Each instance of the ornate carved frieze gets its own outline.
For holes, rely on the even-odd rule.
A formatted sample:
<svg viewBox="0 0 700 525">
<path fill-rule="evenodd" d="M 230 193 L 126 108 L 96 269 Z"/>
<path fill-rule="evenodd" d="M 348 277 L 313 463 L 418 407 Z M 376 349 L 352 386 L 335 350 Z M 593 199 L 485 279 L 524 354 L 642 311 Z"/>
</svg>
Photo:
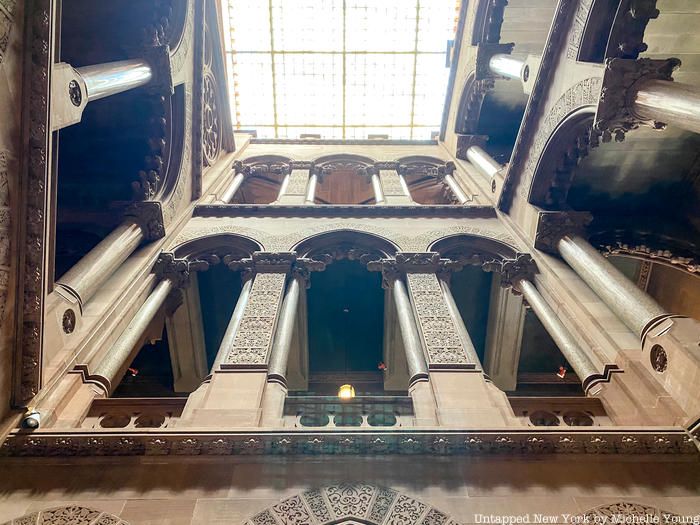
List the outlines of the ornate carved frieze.
<svg viewBox="0 0 700 525">
<path fill-rule="evenodd" d="M 440 284 L 435 273 L 407 273 L 406 278 L 412 303 L 415 309 L 418 326 L 428 358 L 428 363 L 431 368 L 452 367 L 464 368 L 470 363 L 463 346 L 462 340 L 456 327 L 444 298 Z M 432 256 L 425 257 L 423 261 L 417 261 L 420 266 L 422 262 L 429 266 L 434 261 L 439 260 L 439 254 L 434 254 L 410 254 L 415 256 L 419 255 Z M 417 262 L 411 261 L 414 268 Z M 423 271 L 429 272 L 430 268 Z"/>
<path fill-rule="evenodd" d="M 144 57 L 148 62 L 151 67 L 153 77 L 148 86 L 149 91 L 166 96 L 171 96 L 174 92 L 173 69 L 171 61 L 170 46 L 166 43 L 164 44 L 150 45 L 145 47 L 144 52 Z"/>
<path fill-rule="evenodd" d="M 162 204 L 158 201 L 146 201 L 134 203 L 125 211 L 125 216 L 134 219 L 142 228 L 146 239 L 150 241 L 157 240 L 165 236 L 165 228 Z"/>
<path fill-rule="evenodd" d="M 536 264 L 529 254 L 522 253 L 517 255 L 515 259 L 506 259 L 499 261 L 493 261 L 485 263 L 482 268 L 487 271 L 493 271 L 499 273 L 501 278 L 500 283 L 502 287 L 511 289 L 517 296 L 518 292 L 516 285 L 519 280 L 527 280 L 532 281 L 534 275 L 537 271 Z"/>
<path fill-rule="evenodd" d="M 566 212 L 554 211 L 539 211 L 538 222 L 534 245 L 536 249 L 554 254 L 558 254 L 557 244 L 562 237 L 567 234 L 572 234 L 585 235 L 585 227 L 592 221 L 592 216 L 586 212 L 578 212 L 570 211 Z"/>
<path fill-rule="evenodd" d="M 643 259 L 649 262 L 656 262 L 676 267 L 693 274 L 700 273 L 700 262 L 690 257 L 684 257 L 675 255 L 671 250 L 665 249 L 656 249 L 643 244 L 632 245 L 619 242 L 613 244 L 607 244 L 599 247 L 603 255 L 607 257 L 612 256 L 626 256 Z"/>
<path fill-rule="evenodd" d="M 266 369 L 270 349 L 282 299 L 287 275 L 287 271 L 275 273 L 260 273 L 255 276 L 248 301 L 232 345 L 225 358 L 221 368 L 255 368 Z M 265 265 L 265 259 L 261 263 Z"/>
<path fill-rule="evenodd" d="M 66 506 L 56 507 L 41 511 L 34 512 L 5 523 L 4 525 L 64 525 L 68 524 L 75 525 L 128 525 L 128 522 L 122 520 L 118 517 L 114 515 L 94 509 L 78 505 L 68 505 Z"/>
<path fill-rule="evenodd" d="M 645 429 L 597 430 L 587 426 L 585 430 L 535 430 L 530 428 L 512 431 L 500 429 L 467 431 L 414 432 L 375 428 L 370 432 L 347 432 L 336 429 L 330 431 L 280 432 L 263 433 L 235 431 L 206 432 L 154 430 L 144 431 L 134 430 L 115 433 L 76 431 L 72 432 L 36 431 L 30 434 L 20 431 L 13 431 L 0 448 L 0 456 L 105 456 L 188 455 L 323 455 L 372 455 L 435 454 L 438 440 L 440 455 L 506 454 L 519 456 L 533 454 L 614 454 L 691 455 L 698 458 L 698 443 L 689 433 L 681 429 L 654 429 L 653 433 Z"/>
<path fill-rule="evenodd" d="M 152 116 L 150 120 L 151 132 L 148 142 L 149 146 L 149 154 L 145 159 L 146 165 L 144 170 L 139 171 L 139 180 L 132 183 L 135 200 L 143 201 L 155 199 L 160 190 L 166 175 L 167 169 L 168 148 L 171 147 L 169 132 L 173 126 L 170 120 L 172 112 L 170 105 L 173 100 L 169 97 L 158 96 L 150 101 Z"/>
<path fill-rule="evenodd" d="M 395 169 L 386 170 L 382 169 L 379 171 L 380 181 L 384 194 L 389 197 L 394 196 L 404 196 L 406 195 L 399 175 Z"/>
<path fill-rule="evenodd" d="M 263 162 L 245 163 L 237 160 L 232 163 L 232 168 L 236 174 L 241 173 L 247 176 L 283 175 L 289 174 L 292 169 L 301 169 L 296 162 L 289 163 L 275 162 Z"/>
<path fill-rule="evenodd" d="M 607 62 L 594 125 L 595 132 L 600 136 L 603 142 L 610 142 L 613 138 L 618 142 L 622 142 L 627 132 L 642 126 L 646 126 L 656 129 L 664 129 L 666 124 L 661 122 L 646 120 L 635 115 L 631 105 L 635 88 L 642 82 L 646 80 L 662 80 L 671 81 L 673 72 L 680 66 L 680 60 L 673 58 L 663 60 L 647 59 L 632 60 L 615 58 Z"/>
<path fill-rule="evenodd" d="M 400 164 L 396 170 L 398 174 L 404 176 L 408 175 L 430 177 L 434 177 L 440 179 L 444 178 L 446 175 L 451 174 L 455 171 L 456 167 L 454 163 L 450 161 L 443 164 L 438 164 L 427 161 L 416 160 L 409 163 Z"/>
<path fill-rule="evenodd" d="M 573 60 L 577 60 L 579 51 L 584 34 L 584 32 L 591 8 L 593 0 L 579 0 L 573 19 L 571 28 L 568 39 L 567 48 L 567 58 Z"/>
<path fill-rule="evenodd" d="M 646 505 L 635 503 L 621 501 L 615 503 L 602 505 L 589 510 L 583 513 L 581 517 L 583 522 L 592 523 L 681 523 L 684 521 L 681 516 Z"/>
</svg>

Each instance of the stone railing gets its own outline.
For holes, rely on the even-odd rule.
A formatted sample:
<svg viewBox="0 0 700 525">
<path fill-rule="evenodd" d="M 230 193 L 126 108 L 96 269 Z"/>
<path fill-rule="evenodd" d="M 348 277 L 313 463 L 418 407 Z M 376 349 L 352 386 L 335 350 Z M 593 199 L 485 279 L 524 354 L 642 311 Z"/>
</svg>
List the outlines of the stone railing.
<svg viewBox="0 0 700 525">
<path fill-rule="evenodd" d="M 606 413 L 600 399 L 588 397 L 522 397 L 510 396 L 509 401 L 516 416 L 527 426 L 559 426 L 564 427 L 609 426 L 614 425 Z"/>
<path fill-rule="evenodd" d="M 87 415 L 81 423 L 81 429 L 135 429 L 158 428 L 162 429 L 172 427 L 183 411 L 187 398 L 108 398 L 106 399 L 97 399 L 93 402 Z"/>
<path fill-rule="evenodd" d="M 285 400 L 284 417 L 285 428 L 329 428 L 338 427 L 349 428 L 396 427 L 412 427 L 414 412 L 411 398 L 407 396 L 384 396 L 358 397 L 348 400 L 342 400 L 333 396 L 290 396 Z"/>
</svg>

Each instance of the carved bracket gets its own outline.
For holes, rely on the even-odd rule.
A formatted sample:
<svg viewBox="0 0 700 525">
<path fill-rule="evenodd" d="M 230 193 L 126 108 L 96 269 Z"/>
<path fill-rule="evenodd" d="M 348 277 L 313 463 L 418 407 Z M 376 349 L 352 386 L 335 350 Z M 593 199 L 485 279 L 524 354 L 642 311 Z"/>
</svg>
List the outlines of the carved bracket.
<svg viewBox="0 0 700 525">
<path fill-rule="evenodd" d="M 503 44 L 499 43 L 483 43 L 477 46 L 477 54 L 476 61 L 475 78 L 477 81 L 491 78 L 501 78 L 490 70 L 489 62 L 492 57 L 497 54 L 511 54 L 515 44 L 513 43 L 507 43 Z"/>
<path fill-rule="evenodd" d="M 574 233 L 582 235 L 585 234 L 585 227 L 592 221 L 592 216 L 587 212 L 575 212 L 571 211 L 567 212 L 557 211 L 539 211 L 537 230 L 534 245 L 536 249 L 553 254 L 558 254 L 558 250 L 557 246 L 558 242 L 564 235 Z"/>
<path fill-rule="evenodd" d="M 594 124 L 594 132 L 601 136 L 602 142 L 610 142 L 613 138 L 618 142 L 622 142 L 627 132 L 637 128 L 642 125 L 657 129 L 664 129 L 666 124 L 659 122 L 642 119 L 635 114 L 632 108 L 632 101 L 635 91 L 635 87 L 638 83 L 648 80 L 660 80 L 673 81 L 672 74 L 680 65 L 680 60 L 673 58 L 663 60 L 645 59 L 633 60 L 615 58 L 607 61 L 602 87 Z"/>
<path fill-rule="evenodd" d="M 515 259 L 505 259 L 501 261 L 492 261 L 484 264 L 482 267 L 485 271 L 493 271 L 499 273 L 501 278 L 500 284 L 504 288 L 510 288 L 517 296 L 518 292 L 514 285 L 521 280 L 532 280 L 537 271 L 537 267 L 530 254 L 524 253 L 518 253 Z"/>
<path fill-rule="evenodd" d="M 236 174 L 242 173 L 246 176 L 284 175 L 286 175 L 290 173 L 292 169 L 306 169 L 298 166 L 298 162 L 286 163 L 259 163 L 247 164 L 237 160 L 232 163 L 232 168 Z"/>
<path fill-rule="evenodd" d="M 125 216 L 133 218 L 141 227 L 147 240 L 152 241 L 165 237 L 165 227 L 162 206 L 159 201 L 145 201 L 134 203 L 127 208 Z"/>
</svg>

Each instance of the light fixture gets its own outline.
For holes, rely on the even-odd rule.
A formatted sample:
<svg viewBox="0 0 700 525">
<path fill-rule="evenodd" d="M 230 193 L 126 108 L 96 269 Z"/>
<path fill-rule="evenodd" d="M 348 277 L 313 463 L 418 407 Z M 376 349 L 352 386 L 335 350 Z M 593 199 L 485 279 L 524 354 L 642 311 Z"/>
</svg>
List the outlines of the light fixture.
<svg viewBox="0 0 700 525">
<path fill-rule="evenodd" d="M 355 390 L 353 386 L 349 384 L 343 384 L 339 389 L 338 393 L 338 397 L 343 400 L 347 400 L 351 399 L 355 397 Z"/>
</svg>

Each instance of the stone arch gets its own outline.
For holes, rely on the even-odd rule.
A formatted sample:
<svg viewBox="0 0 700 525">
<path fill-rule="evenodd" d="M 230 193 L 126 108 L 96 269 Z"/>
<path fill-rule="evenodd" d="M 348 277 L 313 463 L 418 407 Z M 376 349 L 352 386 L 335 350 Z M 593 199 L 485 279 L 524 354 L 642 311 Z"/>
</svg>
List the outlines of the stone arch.
<svg viewBox="0 0 700 525">
<path fill-rule="evenodd" d="M 502 241 L 478 235 L 461 233 L 443 237 L 430 244 L 427 251 L 434 251 L 440 253 L 442 257 L 447 257 L 457 254 L 469 256 L 478 256 L 483 259 L 491 258 L 498 260 L 515 259 L 519 252 L 512 246 Z"/>
<path fill-rule="evenodd" d="M 292 249 L 301 257 L 331 256 L 337 259 L 344 258 L 352 258 L 361 254 L 371 254 L 378 258 L 391 257 L 400 249 L 393 242 L 384 237 L 377 234 L 348 229 L 340 229 L 312 235 L 298 242 Z"/>
<path fill-rule="evenodd" d="M 550 209 L 564 205 L 578 165 L 581 160 L 588 155 L 591 145 L 591 135 L 595 113 L 595 106 L 587 105 L 575 109 L 564 118 L 555 128 L 547 140 L 537 162 L 529 191 L 528 202 Z"/>
<path fill-rule="evenodd" d="M 373 485 L 357 483 L 344 483 L 306 491 L 285 499 L 250 518 L 244 525 L 293 525 L 297 523 L 307 523 L 311 525 L 330 525 L 350 520 L 371 525 L 456 525 L 457 522 L 448 515 L 426 503 L 392 489 Z"/>
<path fill-rule="evenodd" d="M 75 525 L 130 525 L 125 521 L 120 519 L 118 516 L 87 507 L 76 505 L 67 505 L 36 512 L 23 516 L 7 522 L 3 525 L 56 525 L 69 523 Z"/>
<path fill-rule="evenodd" d="M 658 508 L 643 504 L 621 501 L 613 503 L 597 506 L 583 512 L 582 516 L 587 518 L 592 523 L 673 523 L 672 518 L 681 518 L 677 514 L 665 511 Z"/>
<path fill-rule="evenodd" d="M 273 164 L 287 164 L 291 162 L 291 159 L 285 156 L 277 155 L 259 155 L 246 158 L 241 161 L 243 165 L 256 166 L 266 164 L 268 165 Z"/>
<path fill-rule="evenodd" d="M 495 83 L 493 78 L 476 79 L 476 70 L 468 76 L 461 94 L 455 124 L 455 133 L 462 134 L 473 134 L 477 133 L 481 109 L 487 92 L 494 87 Z"/>
<path fill-rule="evenodd" d="M 214 255 L 221 256 L 230 255 L 242 258 L 251 256 L 253 252 L 259 251 L 263 250 L 262 244 L 258 242 L 250 237 L 233 233 L 217 233 L 212 235 L 207 235 L 183 242 L 172 249 L 175 257 L 192 261 L 202 257 Z"/>
<path fill-rule="evenodd" d="M 313 165 L 319 168 L 340 166 L 350 169 L 354 168 L 357 169 L 374 165 L 376 161 L 375 160 L 365 156 L 353 154 L 334 154 L 320 157 L 312 161 Z"/>
</svg>

